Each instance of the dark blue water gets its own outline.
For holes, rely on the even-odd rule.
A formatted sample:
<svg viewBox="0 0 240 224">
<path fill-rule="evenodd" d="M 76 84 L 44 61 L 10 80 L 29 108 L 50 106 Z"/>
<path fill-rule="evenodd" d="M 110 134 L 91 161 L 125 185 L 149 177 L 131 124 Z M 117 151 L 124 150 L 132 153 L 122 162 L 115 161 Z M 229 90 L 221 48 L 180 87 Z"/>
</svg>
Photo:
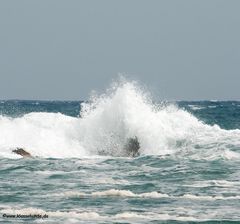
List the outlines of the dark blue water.
<svg viewBox="0 0 240 224">
<path fill-rule="evenodd" d="M 179 101 L 177 102 L 173 102 L 181 108 L 188 111 L 201 120 L 207 124 L 213 125 L 216 124 L 225 129 L 240 129 L 240 101 Z M 81 104 L 84 101 L 37 101 L 27 100 L 23 101 L 19 100 L 11 100 L 7 101 L 0 101 L 0 114 L 2 115 L 14 117 L 22 116 L 22 115 L 33 112 L 42 112 L 61 113 L 69 116 L 78 117 L 80 116 Z"/>
</svg>

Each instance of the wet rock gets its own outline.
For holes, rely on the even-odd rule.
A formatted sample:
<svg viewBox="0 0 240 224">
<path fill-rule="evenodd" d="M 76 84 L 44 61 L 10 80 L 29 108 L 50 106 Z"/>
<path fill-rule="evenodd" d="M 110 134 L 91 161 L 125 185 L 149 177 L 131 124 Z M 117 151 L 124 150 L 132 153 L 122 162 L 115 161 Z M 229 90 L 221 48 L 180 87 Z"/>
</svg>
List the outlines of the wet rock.
<svg viewBox="0 0 240 224">
<path fill-rule="evenodd" d="M 132 138 L 129 138 L 124 148 L 125 148 L 125 150 L 127 154 L 127 156 L 134 157 L 136 157 L 140 155 L 139 148 L 140 150 L 140 144 L 137 137 L 136 136 Z"/>
<path fill-rule="evenodd" d="M 28 152 L 22 148 L 16 148 L 16 149 L 12 151 L 12 152 L 22 156 L 23 157 L 32 158 L 33 156 Z"/>
</svg>

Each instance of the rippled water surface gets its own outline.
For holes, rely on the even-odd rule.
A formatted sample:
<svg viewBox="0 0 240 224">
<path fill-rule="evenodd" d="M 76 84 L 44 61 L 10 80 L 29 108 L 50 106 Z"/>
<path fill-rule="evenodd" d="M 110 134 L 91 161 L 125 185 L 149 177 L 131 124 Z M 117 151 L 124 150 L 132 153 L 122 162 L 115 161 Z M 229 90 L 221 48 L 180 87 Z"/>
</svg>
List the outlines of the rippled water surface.
<svg viewBox="0 0 240 224">
<path fill-rule="evenodd" d="M 25 214 L 49 214 L 48 222 L 62 221 L 67 223 L 72 222 L 93 223 L 97 222 L 112 223 L 113 221 L 126 223 L 142 223 L 157 222 L 161 220 L 195 221 L 216 220 L 240 220 L 240 204 L 239 161 L 231 161 L 222 159 L 210 161 L 202 160 L 194 160 L 169 156 L 143 156 L 135 159 L 123 158 L 48 159 L 21 159 L 17 160 L 7 159 L 1 159 L 1 193 L 0 197 L 2 213 L 12 214 L 16 213 Z M 9 222 L 14 221 L 10 219 L 3 219 Z M 42 220 L 34 220 L 39 223 Z"/>
</svg>

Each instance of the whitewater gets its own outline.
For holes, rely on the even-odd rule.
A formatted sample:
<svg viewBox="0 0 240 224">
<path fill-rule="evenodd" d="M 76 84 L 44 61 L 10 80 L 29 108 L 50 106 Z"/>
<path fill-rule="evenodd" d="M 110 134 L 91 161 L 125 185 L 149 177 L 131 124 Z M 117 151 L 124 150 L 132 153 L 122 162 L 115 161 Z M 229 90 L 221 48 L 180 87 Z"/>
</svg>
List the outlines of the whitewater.
<svg viewBox="0 0 240 224">
<path fill-rule="evenodd" d="M 135 82 L 123 81 L 111 85 L 103 94 L 93 95 L 86 101 L 0 101 L 0 108 L 0 220 L 4 223 L 28 222 L 33 223 L 45 222 L 54 223 L 108 223 L 117 222 L 122 223 L 211 222 L 240 222 L 239 212 L 240 208 L 240 171 L 239 167 L 240 157 L 240 102 L 234 101 L 164 102 L 156 101 L 147 90 Z M 130 138 L 137 138 L 139 145 L 139 157 L 129 157 L 125 147 Z M 20 147 L 28 151 L 34 157 L 29 160 L 11 152 Z M 35 218 L 27 218 L 17 219 L 13 216 L 17 214 L 28 215 L 35 214 L 48 216 L 47 221 Z"/>
<path fill-rule="evenodd" d="M 100 155 L 103 151 L 106 155 L 117 156 L 125 156 L 123 151 L 124 145 L 128 139 L 136 136 L 140 143 L 140 151 L 141 155 L 164 155 L 182 152 L 191 154 L 198 153 L 200 158 L 206 157 L 209 151 L 209 156 L 214 152 L 215 156 L 239 157 L 239 154 L 231 150 L 231 148 L 240 146 L 240 130 L 225 130 L 216 125 L 212 126 L 205 124 L 188 112 L 183 110 L 172 104 L 168 105 L 153 104 L 146 94 L 135 84 L 127 82 L 113 87 L 104 94 L 98 97 L 92 97 L 90 103 L 82 103 L 81 117 L 73 117 L 64 115 L 60 113 L 34 112 L 15 118 L 0 116 L 0 131 L 1 135 L 0 146 L 0 156 L 12 157 L 11 149 L 18 147 L 26 148 L 32 155 L 47 158 L 80 158 L 84 156 Z M 203 148 L 208 149 L 199 151 L 198 148 Z"/>
</svg>

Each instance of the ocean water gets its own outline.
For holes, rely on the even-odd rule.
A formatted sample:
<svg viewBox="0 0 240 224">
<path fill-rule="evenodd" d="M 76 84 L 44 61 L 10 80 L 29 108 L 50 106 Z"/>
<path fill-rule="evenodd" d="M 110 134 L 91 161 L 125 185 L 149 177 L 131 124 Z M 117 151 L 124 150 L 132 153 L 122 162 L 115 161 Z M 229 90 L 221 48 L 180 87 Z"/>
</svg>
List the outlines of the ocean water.
<svg viewBox="0 0 240 224">
<path fill-rule="evenodd" d="M 221 223 L 240 223 L 240 102 L 225 101 L 175 102 L 160 102 L 152 99 L 150 94 L 133 82 L 125 82 L 111 87 L 106 93 L 99 96 L 92 96 L 87 102 L 67 101 L 0 101 L 0 223 Z M 128 140 L 136 137 L 140 143 L 139 156 L 135 157 L 129 157 L 125 147 Z M 31 154 L 34 158 L 24 158 L 11 152 L 18 147 L 22 147 Z"/>
</svg>

